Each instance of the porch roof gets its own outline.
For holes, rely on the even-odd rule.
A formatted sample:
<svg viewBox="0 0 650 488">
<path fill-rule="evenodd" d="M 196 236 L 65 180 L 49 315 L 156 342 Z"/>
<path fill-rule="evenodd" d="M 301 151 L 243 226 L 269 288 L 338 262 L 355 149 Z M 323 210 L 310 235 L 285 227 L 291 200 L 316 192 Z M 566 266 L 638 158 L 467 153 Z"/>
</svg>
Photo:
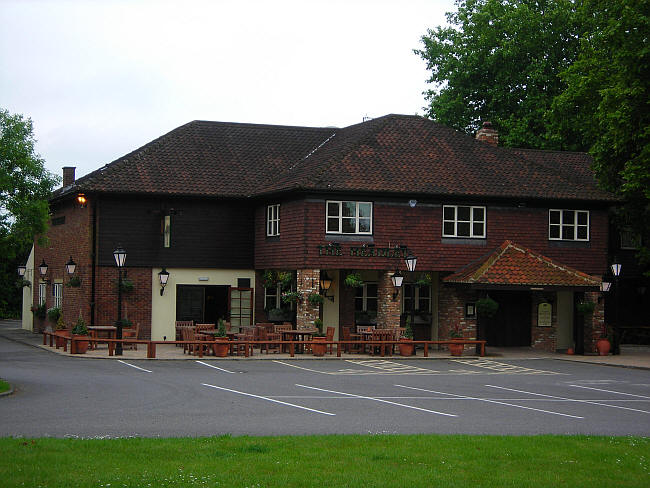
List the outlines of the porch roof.
<svg viewBox="0 0 650 488">
<path fill-rule="evenodd" d="M 600 280 L 508 240 L 486 256 L 462 268 L 453 274 L 443 279 L 444 283 L 489 286 L 540 286 L 593 288 L 600 286 Z"/>
</svg>

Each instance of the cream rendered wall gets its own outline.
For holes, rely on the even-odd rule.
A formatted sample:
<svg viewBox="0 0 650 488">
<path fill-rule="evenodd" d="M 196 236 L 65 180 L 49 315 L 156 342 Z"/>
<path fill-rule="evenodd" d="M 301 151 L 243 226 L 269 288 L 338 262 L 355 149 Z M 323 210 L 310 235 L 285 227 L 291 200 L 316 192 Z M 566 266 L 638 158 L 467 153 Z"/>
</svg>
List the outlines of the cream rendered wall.
<svg viewBox="0 0 650 488">
<path fill-rule="evenodd" d="M 559 291 L 557 294 L 557 349 L 565 349 L 574 346 L 573 341 L 573 292 L 569 291 Z"/>
<path fill-rule="evenodd" d="M 333 302 L 326 298 L 323 303 L 323 326 L 325 331 L 327 327 L 335 327 L 335 332 L 334 339 L 338 341 L 339 325 L 339 292 L 340 274 L 339 270 L 333 270 L 331 271 L 327 271 L 328 276 L 332 279 L 332 284 L 327 293 L 328 296 L 334 296 L 334 302 Z"/>
<path fill-rule="evenodd" d="M 39 286 L 34 281 L 35 272 L 34 265 L 34 247 L 32 246 L 26 265 L 25 279 L 30 281 L 32 285 L 28 287 L 23 287 L 22 308 L 22 329 L 33 331 L 33 314 L 31 310 L 33 303 L 34 286 Z"/>
<path fill-rule="evenodd" d="M 176 285 L 203 285 L 207 286 L 216 285 L 227 285 L 237 287 L 237 278 L 249 278 L 251 282 L 251 287 L 255 288 L 255 270 L 231 270 L 209 269 L 185 269 L 171 268 L 166 270 L 170 273 L 163 297 L 160 293 L 160 287 L 158 274 L 163 268 L 152 268 L 152 313 L 151 336 L 152 340 L 163 340 L 164 335 L 169 340 L 175 340 L 176 294 Z M 253 315 L 255 307 L 253 302 Z"/>
</svg>

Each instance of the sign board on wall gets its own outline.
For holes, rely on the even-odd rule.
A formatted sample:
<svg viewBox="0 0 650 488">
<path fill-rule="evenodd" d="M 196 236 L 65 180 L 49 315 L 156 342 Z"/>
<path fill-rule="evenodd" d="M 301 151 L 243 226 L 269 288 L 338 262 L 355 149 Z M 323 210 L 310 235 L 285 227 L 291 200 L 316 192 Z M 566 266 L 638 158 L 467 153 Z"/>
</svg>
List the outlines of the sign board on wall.
<svg viewBox="0 0 650 488">
<path fill-rule="evenodd" d="M 552 323 L 552 305 L 549 303 L 539 303 L 538 308 L 537 327 L 551 327 Z"/>
</svg>

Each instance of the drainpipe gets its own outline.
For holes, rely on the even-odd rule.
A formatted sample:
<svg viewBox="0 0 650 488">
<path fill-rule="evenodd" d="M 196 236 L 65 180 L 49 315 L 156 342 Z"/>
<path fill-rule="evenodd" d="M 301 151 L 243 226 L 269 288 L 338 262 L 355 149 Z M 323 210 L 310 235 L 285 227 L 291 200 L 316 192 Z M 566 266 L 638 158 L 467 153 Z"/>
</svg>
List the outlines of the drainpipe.
<svg viewBox="0 0 650 488">
<path fill-rule="evenodd" d="M 97 234 L 97 203 L 95 199 L 93 199 L 92 212 L 92 237 L 91 260 L 91 291 L 90 314 L 90 324 L 95 325 L 95 310 L 96 288 L 96 256 Z"/>
</svg>

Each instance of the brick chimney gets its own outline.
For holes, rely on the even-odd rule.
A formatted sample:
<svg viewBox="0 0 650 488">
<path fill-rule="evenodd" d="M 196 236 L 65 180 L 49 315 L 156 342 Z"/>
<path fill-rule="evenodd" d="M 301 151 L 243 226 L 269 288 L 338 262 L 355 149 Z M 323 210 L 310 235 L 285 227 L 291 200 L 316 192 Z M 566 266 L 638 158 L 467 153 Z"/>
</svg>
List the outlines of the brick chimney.
<svg viewBox="0 0 650 488">
<path fill-rule="evenodd" d="M 76 167 L 64 167 L 62 168 L 63 172 L 63 183 L 62 185 L 64 188 L 71 185 L 75 182 L 75 173 Z"/>
<path fill-rule="evenodd" d="M 477 131 L 476 135 L 476 139 L 483 142 L 496 146 L 498 145 L 498 133 L 493 127 L 491 121 L 484 121 L 482 128 Z"/>
</svg>

